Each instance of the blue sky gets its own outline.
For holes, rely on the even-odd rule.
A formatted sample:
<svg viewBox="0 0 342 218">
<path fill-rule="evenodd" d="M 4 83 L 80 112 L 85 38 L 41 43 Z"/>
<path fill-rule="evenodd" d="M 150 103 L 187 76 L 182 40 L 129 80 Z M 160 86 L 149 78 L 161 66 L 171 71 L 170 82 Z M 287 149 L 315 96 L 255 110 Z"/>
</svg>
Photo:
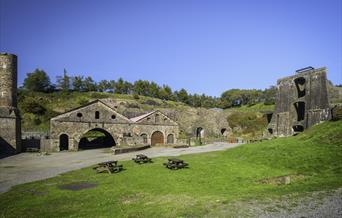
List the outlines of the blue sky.
<svg viewBox="0 0 342 218">
<path fill-rule="evenodd" d="M 44 69 L 54 82 L 57 75 L 62 75 L 64 67 L 72 75 L 91 75 L 95 80 L 123 78 L 130 81 L 141 79 L 152 80 L 160 84 L 168 84 L 174 89 L 186 88 L 190 93 L 204 93 L 209 95 L 218 96 L 224 91 L 233 88 L 266 88 L 275 84 L 277 79 L 293 74 L 296 69 L 308 66 L 319 67 L 324 66 L 328 67 L 328 77 L 335 84 L 342 84 L 342 0 L 210 0 L 161 0 L 157 1 L 145 0 L 107 0 L 0 0 L 0 51 L 17 54 L 19 59 L 19 84 L 24 80 L 26 73 L 31 72 L 36 68 Z"/>
</svg>

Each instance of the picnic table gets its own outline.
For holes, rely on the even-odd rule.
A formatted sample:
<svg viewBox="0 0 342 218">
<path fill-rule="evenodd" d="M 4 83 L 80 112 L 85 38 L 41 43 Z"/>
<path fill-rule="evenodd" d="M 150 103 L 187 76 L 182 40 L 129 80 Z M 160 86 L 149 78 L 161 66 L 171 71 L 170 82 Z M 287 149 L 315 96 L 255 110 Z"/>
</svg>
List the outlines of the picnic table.
<svg viewBox="0 0 342 218">
<path fill-rule="evenodd" d="M 176 170 L 182 168 L 184 168 L 188 166 L 188 163 L 187 163 L 182 160 L 174 158 L 168 159 L 168 162 L 163 164 L 165 165 L 165 166 L 170 169 L 174 169 Z"/>
<path fill-rule="evenodd" d="M 93 169 L 97 171 L 97 173 L 103 172 L 106 171 L 110 174 L 113 173 L 117 173 L 123 170 L 123 165 L 117 165 L 118 161 L 109 161 L 105 162 L 97 163 L 99 164 L 95 167 Z"/>
<path fill-rule="evenodd" d="M 152 162 L 152 159 L 147 157 L 148 156 L 141 154 L 137 154 L 135 158 L 132 158 L 132 160 L 139 164 L 144 163 Z"/>
</svg>

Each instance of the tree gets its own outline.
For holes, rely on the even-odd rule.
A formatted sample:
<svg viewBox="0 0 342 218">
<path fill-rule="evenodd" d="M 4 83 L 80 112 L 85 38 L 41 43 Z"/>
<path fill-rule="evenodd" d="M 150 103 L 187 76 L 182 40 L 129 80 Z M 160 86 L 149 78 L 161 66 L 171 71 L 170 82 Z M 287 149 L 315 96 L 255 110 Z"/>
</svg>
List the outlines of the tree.
<svg viewBox="0 0 342 218">
<path fill-rule="evenodd" d="M 147 96 L 149 95 L 149 88 L 150 84 L 149 81 L 143 80 L 139 80 L 135 82 L 133 86 L 133 93 L 135 94 Z"/>
<path fill-rule="evenodd" d="M 122 94 L 124 93 L 124 80 L 121 78 L 119 78 L 115 85 L 115 93 Z"/>
<path fill-rule="evenodd" d="M 110 80 L 109 82 L 110 86 L 109 90 L 110 88 L 110 92 L 114 93 L 115 92 L 116 82 L 115 80 Z"/>
<path fill-rule="evenodd" d="M 85 78 L 83 82 L 84 87 L 84 91 L 96 91 L 96 84 L 92 78 L 92 77 L 89 76 Z"/>
<path fill-rule="evenodd" d="M 148 92 L 150 97 L 158 98 L 159 96 L 160 86 L 154 82 L 151 82 L 149 87 L 148 90 L 149 88 Z"/>
<path fill-rule="evenodd" d="M 48 91 L 51 85 L 49 76 L 47 75 L 45 71 L 38 69 L 37 68 L 34 72 L 30 73 L 27 74 L 27 76 L 24 81 L 23 86 L 26 89 L 30 91 L 44 92 Z"/>
<path fill-rule="evenodd" d="M 125 81 L 121 78 L 120 77 L 116 83 L 115 88 L 115 93 L 122 94 L 131 94 L 133 86 L 130 82 L 126 81 Z"/>
<path fill-rule="evenodd" d="M 189 96 L 187 92 L 183 87 L 179 92 L 176 93 L 177 100 L 184 103 L 188 104 L 189 102 Z"/>
<path fill-rule="evenodd" d="M 130 82 L 126 81 L 124 83 L 124 94 L 131 94 L 132 92 L 133 86 Z"/>
<path fill-rule="evenodd" d="M 70 78 L 67 74 L 67 72 L 65 68 L 63 74 L 63 76 L 62 77 L 58 76 L 57 79 L 57 87 L 64 92 L 66 92 L 70 90 L 70 87 L 71 83 L 70 82 Z"/>
<path fill-rule="evenodd" d="M 264 104 L 268 105 L 273 104 L 275 104 L 275 96 L 276 98 L 277 88 L 275 86 L 271 86 L 270 88 L 264 90 L 263 93 L 263 98 Z"/>
<path fill-rule="evenodd" d="M 75 76 L 73 79 L 72 86 L 73 84 L 73 89 L 76 91 L 83 91 L 83 85 L 84 87 L 83 80 L 83 76 Z"/>
<path fill-rule="evenodd" d="M 105 92 L 111 88 L 111 85 L 109 81 L 105 80 L 101 80 L 98 84 L 97 87 L 100 92 Z"/>
<path fill-rule="evenodd" d="M 160 89 L 160 98 L 164 100 L 172 100 L 173 98 L 173 96 L 172 91 L 170 87 L 166 85 L 162 85 L 164 86 Z"/>
</svg>

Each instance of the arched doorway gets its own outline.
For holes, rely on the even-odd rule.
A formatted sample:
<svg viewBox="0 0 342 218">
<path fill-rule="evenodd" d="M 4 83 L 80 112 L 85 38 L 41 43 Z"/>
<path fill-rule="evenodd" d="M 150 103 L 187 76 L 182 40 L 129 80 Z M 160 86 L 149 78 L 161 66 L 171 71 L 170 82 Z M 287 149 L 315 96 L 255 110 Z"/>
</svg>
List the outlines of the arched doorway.
<svg viewBox="0 0 342 218">
<path fill-rule="evenodd" d="M 164 144 L 164 136 L 162 132 L 158 131 L 157 131 L 153 133 L 151 137 L 151 145 L 153 146 L 157 144 Z"/>
<path fill-rule="evenodd" d="M 227 129 L 226 128 L 222 128 L 221 131 L 221 135 L 224 136 L 226 132 Z"/>
<path fill-rule="evenodd" d="M 204 136 L 204 129 L 202 127 L 198 127 L 196 130 L 196 138 L 199 139 L 203 138 Z"/>
<path fill-rule="evenodd" d="M 87 149 L 91 149 L 104 148 L 111 147 L 116 145 L 115 141 L 111 135 L 111 134 L 106 131 L 106 130 L 100 128 L 96 128 L 89 131 L 82 135 L 82 136 L 79 143 L 78 148 L 79 149 L 83 150 Z"/>
<path fill-rule="evenodd" d="M 69 138 L 67 134 L 62 134 L 61 136 L 60 134 L 59 141 L 59 147 L 60 151 L 67 150 L 69 149 Z"/>
<path fill-rule="evenodd" d="M 174 142 L 174 135 L 173 134 L 169 134 L 167 137 L 167 144 L 173 144 Z"/>
</svg>

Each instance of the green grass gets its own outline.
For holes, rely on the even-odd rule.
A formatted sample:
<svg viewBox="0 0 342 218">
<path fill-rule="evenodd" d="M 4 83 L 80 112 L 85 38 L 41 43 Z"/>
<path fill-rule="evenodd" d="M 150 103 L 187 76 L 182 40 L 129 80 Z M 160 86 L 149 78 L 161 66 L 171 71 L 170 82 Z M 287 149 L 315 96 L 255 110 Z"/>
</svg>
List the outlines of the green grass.
<svg viewBox="0 0 342 218">
<path fill-rule="evenodd" d="M 96 174 L 91 168 L 87 168 L 71 172 L 46 180 L 16 186 L 8 192 L 0 195 L 0 217 L 61 217 L 65 216 L 76 217 L 188 217 L 219 216 L 224 217 L 238 209 L 229 206 L 232 202 L 256 199 L 276 198 L 286 194 L 304 195 L 309 192 L 321 190 L 332 190 L 342 186 L 342 121 L 324 123 L 316 126 L 301 134 L 294 137 L 276 139 L 254 144 L 248 144 L 224 151 L 181 156 L 181 158 L 190 164 L 190 168 L 176 171 L 170 171 L 161 165 L 167 158 L 155 158 L 153 164 L 138 165 L 130 161 L 123 162 L 125 171 L 115 175 L 103 174 Z M 60 190 L 58 186 L 63 184 L 76 183 L 85 181 L 99 184 L 96 188 L 77 191 Z M 293 178 L 291 184 L 287 185 L 261 184 L 259 180 L 292 174 Z"/>
</svg>

